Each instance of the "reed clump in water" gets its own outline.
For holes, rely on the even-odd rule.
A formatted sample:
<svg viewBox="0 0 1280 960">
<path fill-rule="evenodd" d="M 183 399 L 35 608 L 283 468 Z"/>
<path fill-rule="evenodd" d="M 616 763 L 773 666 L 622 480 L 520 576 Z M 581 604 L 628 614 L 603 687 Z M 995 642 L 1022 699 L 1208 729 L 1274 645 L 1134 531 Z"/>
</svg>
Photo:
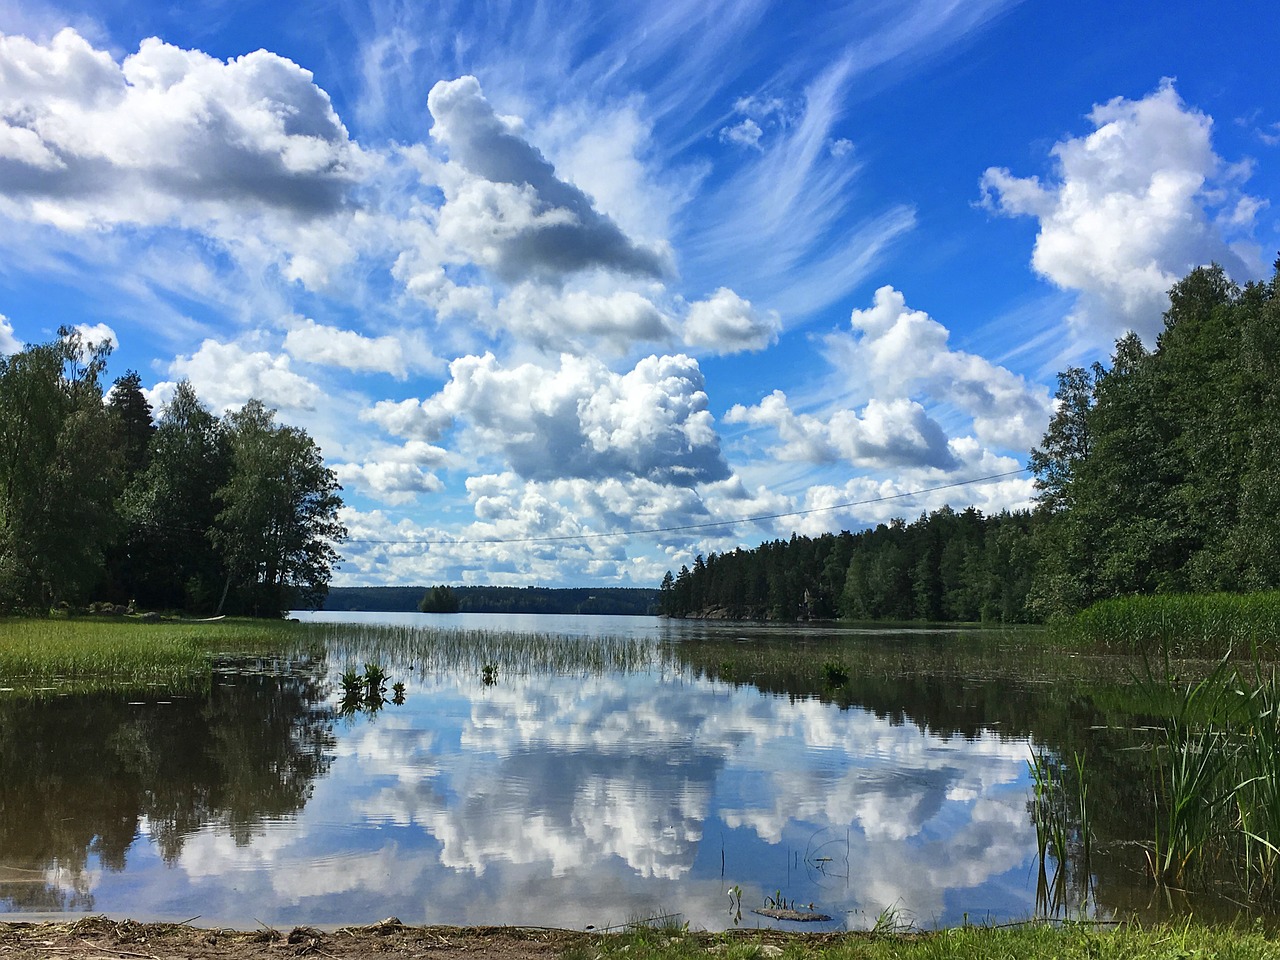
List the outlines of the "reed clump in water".
<svg viewBox="0 0 1280 960">
<path fill-rule="evenodd" d="M 1074 754 L 1074 784 L 1069 783 L 1068 768 L 1046 752 L 1033 750 L 1028 765 L 1033 789 L 1030 811 L 1036 832 L 1038 860 L 1037 907 L 1042 916 L 1059 916 L 1074 899 L 1082 911 L 1086 909 L 1092 894 L 1092 831 L 1090 823 L 1086 761 L 1083 754 Z M 1074 897 L 1069 895 L 1069 886 L 1074 890 Z"/>
<path fill-rule="evenodd" d="M 1245 594 L 1174 594 L 1122 597 L 1101 601 L 1078 614 L 1068 629 L 1080 640 L 1113 650 L 1150 655 L 1166 652 L 1175 656 L 1220 655 L 1227 650 L 1275 652 L 1280 630 L 1280 590 Z"/>
<path fill-rule="evenodd" d="M 1147 854 L 1149 870 L 1157 883 L 1180 887 L 1204 879 L 1216 871 L 1233 872 L 1243 887 L 1259 898 L 1273 898 L 1280 890 L 1280 681 L 1275 668 L 1232 666 L 1226 657 L 1202 680 L 1182 680 L 1168 672 L 1161 678 L 1146 677 L 1140 686 L 1159 713 L 1157 741 L 1152 748 L 1152 780 L 1156 810 L 1152 841 Z"/>
</svg>

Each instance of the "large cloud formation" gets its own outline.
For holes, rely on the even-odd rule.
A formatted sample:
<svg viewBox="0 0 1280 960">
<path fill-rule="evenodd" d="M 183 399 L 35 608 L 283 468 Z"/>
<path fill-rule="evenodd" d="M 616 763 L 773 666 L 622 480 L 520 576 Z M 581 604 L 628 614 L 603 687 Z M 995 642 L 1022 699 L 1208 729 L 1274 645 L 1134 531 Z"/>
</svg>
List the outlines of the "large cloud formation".
<svg viewBox="0 0 1280 960">
<path fill-rule="evenodd" d="M 489 352 L 482 356 L 463 356 L 450 364 L 450 380 L 438 394 L 424 401 L 380 402 L 366 416 L 395 434 L 434 441 L 457 420 L 472 430 L 477 449 L 501 456 L 519 476 L 533 481 L 572 477 L 599 479 L 623 474 L 668 484 L 685 485 L 720 480 L 728 475 L 708 405 L 703 377 L 696 361 L 684 355 L 646 357 L 627 373 L 617 375 L 596 359 L 562 354 L 557 370 L 529 363 L 506 369 Z"/>
<path fill-rule="evenodd" d="M 954 469 L 964 462 L 976 462 L 980 453 L 960 437 L 949 438 L 932 411 L 941 407 L 987 447 L 1024 453 L 1040 439 L 1051 410 L 1048 391 L 977 355 L 949 348 L 949 330 L 923 311 L 909 309 L 902 293 L 887 285 L 877 290 L 872 308 L 851 311 L 851 334 L 833 333 L 826 341 L 829 362 L 845 385 L 840 392 L 862 405 L 860 410 L 836 406 L 817 415 L 794 412 L 784 392 L 776 390 L 754 407 L 734 406 L 725 416 L 726 421 L 774 429 L 783 443 L 771 452 L 781 459 L 819 463 L 843 460 L 863 468 L 921 468 Z"/>
<path fill-rule="evenodd" d="M 439 214 L 439 235 L 467 252 L 471 259 L 508 281 L 532 276 L 553 279 L 588 268 L 604 268 L 625 274 L 658 278 L 670 271 L 666 255 L 633 243 L 612 220 L 597 211 L 590 198 L 579 188 L 558 178 L 552 165 L 505 120 L 497 115 L 472 76 L 436 83 L 428 96 L 428 107 L 434 119 L 431 136 L 448 150 L 450 159 L 467 174 L 443 185 L 447 199 Z"/>
<path fill-rule="evenodd" d="M 1042 183 L 1038 177 L 1016 178 L 1005 168 L 989 168 L 981 179 L 984 201 L 992 210 L 1011 216 L 1036 216 L 1040 226 L 1032 258 L 1033 269 L 1057 286 L 1080 292 L 1081 298 L 1070 319 L 1078 334 L 1093 334 L 1105 343 L 1132 328 L 1150 342 L 1159 327 L 1169 288 L 1192 267 L 1216 260 L 1241 279 L 1256 272 L 1240 254 L 1253 258 L 1246 249 L 1228 244 L 1228 238 L 1245 236 L 1263 202 L 1239 192 L 1238 183 L 1248 172 L 1247 165 L 1229 166 L 1214 152 L 1211 141 L 1212 119 L 1184 104 L 1168 79 L 1155 92 L 1136 102 L 1120 97 L 1095 106 L 1088 116 L 1096 129 L 1089 136 L 1064 140 L 1055 145 L 1056 182 Z"/>
<path fill-rule="evenodd" d="M 314 84 L 311 73 L 286 59 L 262 50 L 226 62 L 150 38 L 119 64 L 71 29 L 62 30 L 45 46 L 20 36 L 0 36 L 0 202 L 8 214 L 69 229 L 129 224 L 206 221 L 243 208 L 268 208 L 302 219 L 331 213 L 342 206 L 361 158 L 325 93 Z"/>
</svg>

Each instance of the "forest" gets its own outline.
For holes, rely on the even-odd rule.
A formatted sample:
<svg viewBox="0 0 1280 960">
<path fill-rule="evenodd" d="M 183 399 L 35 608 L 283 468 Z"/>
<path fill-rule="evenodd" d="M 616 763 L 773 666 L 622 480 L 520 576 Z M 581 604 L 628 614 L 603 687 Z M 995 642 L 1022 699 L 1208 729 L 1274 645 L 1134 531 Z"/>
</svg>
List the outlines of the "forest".
<svg viewBox="0 0 1280 960">
<path fill-rule="evenodd" d="M 325 610 L 453 613 L 522 613 L 624 615 L 651 615 L 657 612 L 658 591 L 652 588 L 595 587 L 587 588 L 561 588 L 467 585 L 457 586 L 333 587 L 324 602 Z"/>
<path fill-rule="evenodd" d="M 220 418 L 203 406 L 189 382 L 183 380 L 156 420 L 136 372 L 128 372 L 103 389 L 109 345 L 88 343 L 77 329 L 63 327 L 56 341 L 0 357 L 0 612 L 48 614 L 51 608 L 104 607 L 278 616 L 288 608 L 322 601 L 345 529 L 338 520 L 340 486 L 306 431 L 275 422 L 275 413 L 254 400 Z"/>
<path fill-rule="evenodd" d="M 1028 454 L 1037 492 L 1033 509 L 987 517 L 971 507 L 958 513 L 947 507 L 907 523 L 902 519 L 865 531 L 781 540 L 702 558 L 662 578 L 660 612 L 673 617 L 1038 622 L 1069 616 L 1100 600 L 1134 595 L 1258 591 L 1280 587 L 1280 259 L 1270 281 L 1236 286 L 1217 265 L 1195 269 L 1172 288 L 1162 330 L 1151 350 L 1132 332 L 1118 340 L 1109 364 L 1069 368 L 1058 375 L 1055 413 L 1039 446 Z"/>
</svg>

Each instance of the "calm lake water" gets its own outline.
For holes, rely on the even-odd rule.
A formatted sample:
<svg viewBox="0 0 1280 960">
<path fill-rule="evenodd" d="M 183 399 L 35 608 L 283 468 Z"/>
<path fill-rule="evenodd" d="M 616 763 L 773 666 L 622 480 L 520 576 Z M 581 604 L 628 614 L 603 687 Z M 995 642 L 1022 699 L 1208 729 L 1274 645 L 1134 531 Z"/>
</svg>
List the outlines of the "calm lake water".
<svg viewBox="0 0 1280 960">
<path fill-rule="evenodd" d="M 831 626 L 708 624 L 641 618 L 323 613 L 299 617 L 336 623 L 328 650 L 287 657 L 226 660 L 208 689 L 179 694 L 0 699 L 0 912 L 39 915 L 87 912 L 242 926 L 371 922 L 393 914 L 407 923 L 603 926 L 674 913 L 695 928 L 788 924 L 750 912 L 778 901 L 833 918 L 804 929 L 867 928 L 886 908 L 921 926 L 1018 919 L 1045 912 L 1027 762 L 1033 748 L 1064 758 L 1085 751 L 1097 769 L 1089 793 L 1101 849 L 1088 878 L 1071 865 L 1056 896 L 1094 916 L 1158 911 L 1136 847 L 1146 770 L 1127 730 L 1109 726 L 1102 691 L 1117 675 L 1115 662 L 1064 665 L 1052 658 L 1014 662 L 1005 635 L 969 630 L 856 630 Z M 456 650 L 444 659 L 417 656 L 411 631 L 422 625 L 580 640 L 577 660 L 523 669 L 506 660 L 490 670 Z M 343 702 L 342 672 L 372 658 L 387 672 L 387 701 L 377 709 Z M 612 667 L 585 667 L 581 649 L 608 636 L 657 654 Z M 341 622 L 383 622 L 403 627 L 403 645 L 367 652 Z M 815 664 L 843 663 L 849 678 L 836 688 Z M 726 891 L 740 889 L 740 916 Z"/>
</svg>

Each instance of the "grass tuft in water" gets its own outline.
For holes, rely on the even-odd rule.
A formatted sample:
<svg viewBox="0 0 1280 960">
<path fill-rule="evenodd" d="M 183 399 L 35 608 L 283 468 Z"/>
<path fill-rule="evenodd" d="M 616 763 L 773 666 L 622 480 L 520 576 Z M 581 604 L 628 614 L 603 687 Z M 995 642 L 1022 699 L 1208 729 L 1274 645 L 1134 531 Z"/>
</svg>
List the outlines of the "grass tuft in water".
<svg viewBox="0 0 1280 960">
<path fill-rule="evenodd" d="M 309 625 L 309 637 L 326 645 L 336 659 L 353 661 L 358 657 L 424 672 L 454 672 L 480 678 L 485 685 L 492 685 L 500 677 L 516 677 L 549 673 L 594 675 L 613 672 L 628 672 L 664 666 L 667 656 L 657 641 L 614 636 L 584 637 L 546 633 L 456 629 L 395 624 L 391 625 L 320 623 Z"/>
</svg>

